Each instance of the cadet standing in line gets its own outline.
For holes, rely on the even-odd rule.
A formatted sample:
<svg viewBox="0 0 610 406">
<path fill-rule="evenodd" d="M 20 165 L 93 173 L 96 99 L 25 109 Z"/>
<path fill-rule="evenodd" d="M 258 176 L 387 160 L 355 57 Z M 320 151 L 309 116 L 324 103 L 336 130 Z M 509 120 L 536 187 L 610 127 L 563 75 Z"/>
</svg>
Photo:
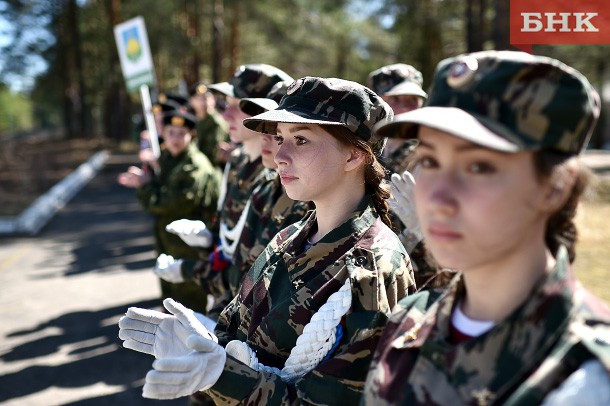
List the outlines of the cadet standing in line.
<svg viewBox="0 0 610 406">
<path fill-rule="evenodd" d="M 261 138 L 259 134 L 244 127 L 241 121 L 249 116 L 239 110 L 239 99 L 250 97 L 265 97 L 276 83 L 286 80 L 293 81 L 290 76 L 278 68 L 264 64 L 251 64 L 240 66 L 229 81 L 210 85 L 209 89 L 226 98 L 225 108 L 223 116 L 229 127 L 229 133 L 232 141 L 240 146 L 231 154 L 231 160 L 225 167 L 215 221 L 204 223 L 181 222 L 172 226 L 170 230 L 195 245 L 207 249 L 217 244 L 209 261 L 199 261 L 174 257 L 157 265 L 156 272 L 165 267 L 179 268 L 183 280 L 197 279 L 202 286 L 213 294 L 215 302 L 214 310 L 209 315 L 213 320 L 217 319 L 220 312 L 233 297 L 230 291 L 226 273 L 245 222 L 245 206 L 252 192 L 262 178 L 263 167 L 261 156 Z M 178 267 L 173 261 L 179 261 Z"/>
<path fill-rule="evenodd" d="M 165 304 L 175 317 L 150 310 L 131 308 L 119 323 L 125 347 L 155 355 L 154 369 L 147 374 L 143 395 L 152 398 L 171 398 L 206 389 L 217 403 L 278 404 L 290 403 L 353 404 L 359 400 L 367 370 L 380 333 L 394 304 L 414 288 L 409 258 L 398 238 L 389 228 L 388 208 L 385 200 L 389 194 L 383 168 L 376 158 L 383 147 L 383 140 L 372 137 L 372 125 L 392 115 L 390 107 L 368 88 L 347 80 L 306 77 L 293 83 L 277 109 L 245 120 L 245 125 L 258 131 L 274 135 L 280 146 L 275 159 L 282 182 L 290 199 L 315 202 L 316 209 L 300 222 L 286 228 L 276 235 L 244 278 L 238 295 L 222 313 L 216 330 L 218 341 L 197 322 L 190 311 L 168 299 Z M 179 332 L 181 344 L 163 338 L 168 330 Z"/>
<path fill-rule="evenodd" d="M 190 97 L 189 102 L 195 112 L 198 119 L 196 127 L 197 133 L 197 144 L 200 150 L 208 157 L 211 162 L 220 167 L 226 165 L 226 160 L 221 159 L 221 155 L 217 149 L 220 144 L 229 140 L 228 125 L 216 109 L 216 99 L 205 83 L 201 82 L 196 85 Z"/>
<path fill-rule="evenodd" d="M 423 79 L 422 73 L 409 64 L 398 63 L 384 66 L 370 73 L 368 77 L 369 87 L 383 99 L 392 109 L 395 115 L 400 114 L 420 108 L 427 98 L 426 92 L 422 89 Z M 409 157 L 416 144 L 408 140 L 393 138 L 388 138 L 381 161 L 390 172 L 400 174 L 409 169 Z"/>
<path fill-rule="evenodd" d="M 401 301 L 383 334 L 366 385 L 364 403 L 372 405 L 387 404 L 485 404 L 520 405 L 529 404 L 610 404 L 610 309 L 599 299 L 588 292 L 577 282 L 570 267 L 575 257 L 576 228 L 573 222 L 580 196 L 586 184 L 587 172 L 576 159 L 591 135 L 600 112 L 600 98 L 584 76 L 557 60 L 511 51 L 485 51 L 444 60 L 438 65 L 427 104 L 425 108 L 401 115 L 376 131 L 381 136 L 418 137 L 415 200 L 419 220 L 427 243 L 436 259 L 442 264 L 462 271 L 443 293 L 425 291 Z"/>
<path fill-rule="evenodd" d="M 441 287 L 447 284 L 452 274 L 450 271 L 441 269 L 431 256 L 425 246 L 422 235 L 418 226 L 412 196 L 413 180 L 412 176 L 408 171 L 413 169 L 413 152 L 416 145 L 415 140 L 407 140 L 394 137 L 390 134 L 381 160 L 388 172 L 392 188 L 392 197 L 388 200 L 391 210 L 393 227 L 399 236 L 412 261 L 417 289 Z M 368 79 L 371 89 L 390 105 L 395 115 L 401 114 L 420 108 L 427 98 L 426 92 L 422 89 L 423 79 L 422 73 L 409 64 L 399 63 L 385 66 L 370 73 Z"/>
<path fill-rule="evenodd" d="M 180 258 L 198 258 L 197 251 L 187 245 L 177 236 L 166 231 L 165 227 L 175 220 L 185 218 L 211 220 L 215 212 L 219 188 L 219 175 L 207 158 L 191 141 L 194 136 L 195 117 L 177 110 L 164 113 L 162 135 L 165 141 L 163 150 L 158 162 L 158 173 L 146 173 L 136 167 L 130 167 L 127 172 L 120 174 L 118 179 L 119 183 L 127 187 L 136 188 L 138 198 L 144 209 L 154 216 L 155 249 L 158 255 L 165 254 Z M 206 313 L 206 295 L 198 285 L 191 281 L 174 284 L 161 280 L 162 298 L 170 297 L 188 304 L 198 312 Z"/>
<path fill-rule="evenodd" d="M 306 201 L 297 201 L 290 199 L 281 183 L 274 158 L 279 146 L 271 134 L 259 133 L 262 138 L 261 149 L 262 160 L 265 167 L 264 178 L 253 192 L 249 201 L 249 208 L 244 227 L 238 241 L 237 247 L 233 255 L 232 262 L 227 271 L 229 285 L 233 296 L 237 295 L 242 279 L 268 244 L 278 232 L 288 226 L 301 220 L 309 210 L 314 209 L 313 203 Z M 248 98 L 240 100 L 240 109 L 249 116 L 255 116 L 269 110 L 275 109 L 288 87 L 294 81 L 285 81 L 276 83 L 266 98 Z"/>
<path fill-rule="evenodd" d="M 273 237 L 282 229 L 301 220 L 308 211 L 314 208 L 310 202 L 294 201 L 287 196 L 276 171 L 277 166 L 273 160 L 279 146 L 270 134 L 256 133 L 263 138 L 260 144 L 262 162 L 265 168 L 244 209 L 246 213 L 245 222 L 229 267 L 225 270 L 230 292 L 231 299 L 236 295 L 243 276 L 251 267 Z M 249 116 L 253 116 L 277 108 L 279 102 L 289 86 L 294 81 L 284 81 L 276 83 L 266 98 L 246 98 L 240 100 L 240 110 Z M 157 275 L 169 281 L 175 281 L 177 276 L 182 282 L 180 266 L 169 266 L 162 269 L 156 268 Z M 192 233 L 179 234 L 187 243 L 198 240 L 196 233 L 198 229 L 196 221 L 188 221 L 193 226 L 188 228 Z M 187 230 L 187 220 L 179 220 L 167 227 L 172 229 L 177 228 Z M 227 300 L 218 311 L 222 311 L 228 302 Z M 206 323 L 206 327 L 210 328 L 213 324 Z M 179 265 L 179 261 L 174 264 Z"/>
</svg>

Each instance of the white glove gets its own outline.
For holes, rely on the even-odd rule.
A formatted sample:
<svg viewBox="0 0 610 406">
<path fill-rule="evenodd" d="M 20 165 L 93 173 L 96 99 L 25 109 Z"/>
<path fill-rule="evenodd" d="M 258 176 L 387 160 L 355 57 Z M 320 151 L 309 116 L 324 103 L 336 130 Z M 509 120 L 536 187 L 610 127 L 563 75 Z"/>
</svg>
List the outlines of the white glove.
<svg viewBox="0 0 610 406">
<path fill-rule="evenodd" d="M 170 232 L 177 235 L 187 244 L 192 247 L 196 247 L 207 248 L 211 246 L 213 242 L 213 235 L 206 227 L 204 222 L 197 220 L 180 219 L 173 222 L 166 226 L 166 231 Z"/>
<path fill-rule="evenodd" d="M 181 268 L 183 261 L 182 259 L 175 259 L 170 255 L 160 254 L 157 259 L 153 272 L 162 279 L 168 282 L 174 283 L 178 283 L 185 282 L 181 272 Z"/>
<path fill-rule="evenodd" d="M 196 312 L 194 312 L 195 316 L 200 323 L 209 331 L 212 332 L 214 331 L 217 324 L 217 321 L 215 321 L 208 317 L 200 313 Z"/>
<path fill-rule="evenodd" d="M 419 225 L 416 214 L 413 191 L 415 185 L 415 181 L 412 175 L 408 171 L 404 171 L 401 176 L 396 173 L 392 174 L 391 179 L 392 196 L 388 200 L 391 211 L 397 215 L 406 228 L 402 233 L 401 238 L 408 252 L 416 246 L 423 238 Z"/>
<path fill-rule="evenodd" d="M 126 313 L 119 321 L 119 338 L 124 340 L 123 347 L 153 355 L 157 358 L 176 357 L 190 353 L 192 349 L 185 344 L 189 335 L 196 334 L 217 342 L 216 336 L 205 328 L 197 319 L 194 312 L 168 297 L 163 303 L 165 307 L 172 315 L 148 309 L 134 308 L 129 308 Z"/>
<path fill-rule="evenodd" d="M 187 338 L 187 347 L 193 351 L 183 356 L 158 359 L 153 362 L 153 369 L 147 373 L 143 390 L 143 397 L 154 399 L 172 399 L 189 395 L 199 391 L 208 389 L 214 385 L 222 373 L 226 362 L 226 352 L 220 345 L 195 333 Z"/>
</svg>

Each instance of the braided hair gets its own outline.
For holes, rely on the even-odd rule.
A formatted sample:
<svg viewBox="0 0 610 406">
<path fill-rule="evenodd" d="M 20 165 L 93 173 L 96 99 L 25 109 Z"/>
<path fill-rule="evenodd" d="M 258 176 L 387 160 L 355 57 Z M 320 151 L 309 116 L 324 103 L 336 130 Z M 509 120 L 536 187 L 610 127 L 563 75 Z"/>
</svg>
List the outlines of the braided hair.
<svg viewBox="0 0 610 406">
<path fill-rule="evenodd" d="M 371 196 L 376 210 L 382 221 L 391 228 L 392 224 L 389 213 L 389 206 L 386 200 L 391 196 L 391 188 L 387 182 L 385 169 L 378 160 L 371 145 L 360 137 L 356 137 L 352 131 L 345 127 L 333 125 L 322 125 L 323 129 L 336 138 L 345 145 L 352 146 L 357 148 L 364 152 L 365 160 L 364 174 L 365 178 L 365 194 Z"/>
</svg>

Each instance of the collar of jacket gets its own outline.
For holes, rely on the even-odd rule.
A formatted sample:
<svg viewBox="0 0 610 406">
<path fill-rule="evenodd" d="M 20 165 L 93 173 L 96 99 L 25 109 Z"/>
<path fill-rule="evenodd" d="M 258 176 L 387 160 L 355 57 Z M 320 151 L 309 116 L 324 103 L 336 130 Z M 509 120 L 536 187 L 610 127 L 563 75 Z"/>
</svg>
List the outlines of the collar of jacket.
<svg viewBox="0 0 610 406">
<path fill-rule="evenodd" d="M 477 387 L 487 388 L 497 396 L 504 391 L 506 387 L 522 380 L 524 375 L 530 371 L 542 361 L 566 330 L 574 307 L 574 294 L 577 290 L 578 285 L 570 269 L 567 252 L 562 246 L 558 253 L 556 266 L 534 288 L 528 300 L 505 319 L 485 334 L 458 345 L 452 345 L 448 341 L 451 316 L 454 306 L 464 294 L 463 282 L 460 275 L 456 276 L 447 289 L 444 295 L 438 300 L 423 314 L 415 312 L 416 320 L 410 319 L 410 311 L 401 324 L 409 323 L 413 326 L 405 331 L 399 327 L 400 335 L 392 341 L 392 346 L 397 349 L 419 348 L 420 355 L 429 359 L 432 367 L 451 376 L 464 376 L 462 385 L 456 384 L 458 391 L 466 393 Z"/>
</svg>

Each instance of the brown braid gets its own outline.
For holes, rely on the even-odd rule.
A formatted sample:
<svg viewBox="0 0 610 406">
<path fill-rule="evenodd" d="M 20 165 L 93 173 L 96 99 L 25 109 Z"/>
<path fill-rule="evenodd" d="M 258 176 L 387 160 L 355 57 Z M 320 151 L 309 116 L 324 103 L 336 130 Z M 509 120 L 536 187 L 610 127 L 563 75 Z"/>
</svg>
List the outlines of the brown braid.
<svg viewBox="0 0 610 406">
<path fill-rule="evenodd" d="M 389 185 L 385 179 L 385 170 L 373 152 L 371 145 L 362 139 L 356 136 L 346 127 L 334 125 L 321 125 L 324 129 L 341 142 L 346 145 L 355 146 L 364 152 L 366 160 L 364 169 L 365 181 L 365 194 L 371 196 L 376 210 L 382 221 L 392 229 L 392 223 L 389 214 L 389 206 L 386 200 L 391 196 L 391 190 Z"/>
<path fill-rule="evenodd" d="M 568 252 L 570 263 L 574 262 L 576 255 L 575 245 L 577 240 L 577 231 L 574 220 L 580 198 L 587 186 L 591 176 L 590 172 L 581 165 L 579 169 L 578 176 L 569 197 L 563 206 L 548 219 L 545 235 L 545 243 L 555 257 L 560 246 L 565 246 Z M 535 166 L 540 177 L 548 179 L 556 168 L 563 163 L 564 163 L 567 157 L 556 153 L 545 151 L 535 153 L 534 158 Z"/>
</svg>

